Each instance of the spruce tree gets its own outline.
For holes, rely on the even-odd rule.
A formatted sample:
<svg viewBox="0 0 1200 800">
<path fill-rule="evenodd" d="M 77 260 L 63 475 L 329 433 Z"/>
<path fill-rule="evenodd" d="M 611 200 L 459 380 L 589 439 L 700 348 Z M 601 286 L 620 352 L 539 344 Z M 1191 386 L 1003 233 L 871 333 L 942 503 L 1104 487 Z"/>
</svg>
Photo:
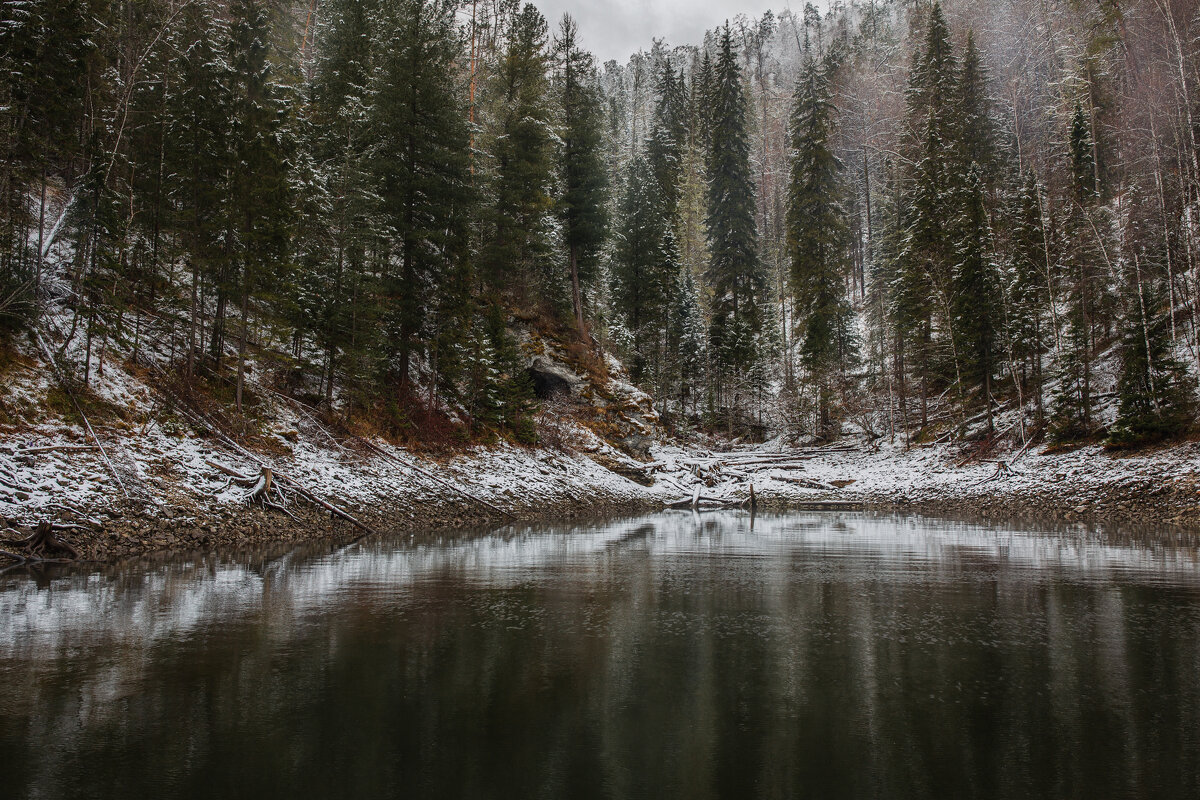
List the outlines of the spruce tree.
<svg viewBox="0 0 1200 800">
<path fill-rule="evenodd" d="M 922 425 L 927 421 L 927 402 L 934 363 L 934 318 L 938 298 L 948 298 L 956 250 L 951 222 L 954 218 L 954 171 L 957 134 L 960 130 L 955 116 L 959 74 L 947 26 L 940 4 L 935 4 L 929 19 L 924 50 L 916 57 L 908 93 L 908 124 L 915 137 L 911 144 L 914 164 L 906 196 L 906 242 L 900 257 L 893 295 L 894 316 L 906 339 L 913 341 L 912 351 L 922 383 Z"/>
<path fill-rule="evenodd" d="M 455 68 L 462 54 L 454 23 L 454 4 L 443 0 L 399 0 L 382 4 L 376 16 L 375 66 L 372 76 L 369 122 L 373 143 L 370 165 L 382 228 L 382 375 L 404 387 L 409 384 L 413 359 L 427 354 L 426 345 L 436 332 L 431 311 L 437 303 L 441 282 L 469 267 L 466 245 L 474 192 L 470 183 L 469 135 L 459 76 Z"/>
<path fill-rule="evenodd" d="M 1155 211 L 1136 184 L 1128 190 L 1129 211 L 1123 232 L 1124 265 L 1121 288 L 1124 312 L 1119 323 L 1120 375 L 1118 381 L 1118 415 L 1108 435 L 1108 444 L 1115 446 L 1133 446 L 1175 437 L 1185 432 L 1195 418 L 1195 383 L 1182 362 L 1176 357 L 1172 333 L 1170 295 L 1167 285 L 1166 250 Z"/>
<path fill-rule="evenodd" d="M 606 237 L 608 184 L 604 153 L 602 106 L 592 56 L 577 45 L 577 25 L 569 15 L 564 15 L 555 44 L 558 86 L 562 112 L 562 193 L 558 201 L 559 216 L 563 224 L 572 294 L 573 313 L 580 337 L 588 338 L 584 310 L 586 288 L 593 280 Z"/>
<path fill-rule="evenodd" d="M 1000 164 L 996 142 L 997 138 L 988 92 L 989 75 L 975 42 L 974 33 L 970 31 L 964 48 L 957 90 L 955 120 L 957 128 L 959 170 L 964 179 L 974 164 L 986 189 L 995 181 Z M 965 181 L 963 187 L 969 195 L 974 189 Z"/>
<path fill-rule="evenodd" d="M 164 164 L 166 191 L 174 209 L 173 229 L 178 237 L 190 278 L 189 320 L 187 325 L 186 374 L 193 375 L 202 346 L 203 308 L 206 293 L 215 289 L 220 293 L 222 311 L 232 283 L 228 191 L 235 167 L 232 151 L 230 69 L 227 57 L 228 31 L 223 21 L 213 15 L 206 4 L 194 3 L 181 10 L 181 18 L 171 40 L 172 52 L 170 87 L 167 94 Z"/>
<path fill-rule="evenodd" d="M 718 371 L 718 396 L 732 387 L 739 374 L 758 360 L 758 338 L 763 328 L 763 302 L 767 281 L 758 253 L 754 189 L 747 132 L 747 102 L 737 55 L 734 51 L 730 29 L 727 24 L 722 33 L 710 89 L 711 101 L 711 131 L 708 170 L 709 183 L 707 229 L 710 258 L 706 276 L 711 292 L 710 352 Z"/>
<path fill-rule="evenodd" d="M 675 278 L 668 317 L 668 347 L 671 372 L 671 380 L 677 393 L 680 415 L 686 418 L 690 405 L 693 415 L 705 380 L 705 329 L 698 291 L 689 269 L 681 269 Z"/>
<path fill-rule="evenodd" d="M 283 127 L 284 90 L 275 80 L 270 50 L 271 22 L 267 0 L 232 0 L 230 7 L 231 27 L 229 41 L 233 155 L 234 162 L 229 189 L 231 229 L 234 235 L 235 259 L 240 270 L 236 292 L 240 302 L 240 321 L 235 398 L 237 409 L 241 413 L 247 348 L 249 339 L 249 313 L 251 301 L 257 294 L 274 287 L 290 245 L 291 200 L 286 146 Z"/>
<path fill-rule="evenodd" d="M 313 210 L 301 227 L 305 251 L 300 259 L 307 299 L 312 306 L 307 322 L 325 355 L 322 371 L 323 394 L 327 402 L 332 401 L 335 376 L 340 370 L 352 383 L 362 379 L 371 347 L 368 336 L 376 312 L 368 263 L 377 238 L 370 170 L 370 73 L 372 61 L 370 19 L 375 4 L 367 0 L 338 0 L 324 7 L 317 27 L 319 44 L 311 90 L 309 150 L 313 161 L 311 176 L 314 186 L 305 192 L 304 204 Z"/>
<path fill-rule="evenodd" d="M 1041 209 L 1040 187 L 1034 174 L 1030 171 L 1014 201 L 1014 207 L 1009 215 L 1011 227 L 1010 246 L 1012 270 L 1008 292 L 1010 313 L 1008 334 L 1015 359 L 1026 366 L 1032 380 L 1039 428 L 1044 421 L 1044 401 L 1043 356 L 1054 339 L 1046 313 L 1051 297 L 1049 266 L 1050 262 L 1046 247 L 1047 237 Z"/>
<path fill-rule="evenodd" d="M 678 214 L 682 180 L 683 154 L 687 136 L 688 99 L 685 88 L 683 75 L 676 75 L 669 61 L 664 58 L 657 88 L 659 96 L 655 109 L 654 119 L 646 151 L 648 163 L 662 192 L 665 211 L 674 225 Z"/>
<path fill-rule="evenodd" d="M 514 289 L 521 293 L 537 283 L 542 299 L 556 300 L 550 267 L 552 226 L 551 221 L 552 202 L 551 193 L 556 155 L 548 84 L 548 26 L 538 9 L 527 3 L 512 21 L 506 49 L 501 56 L 493 88 L 497 120 L 494 149 L 495 169 L 489 238 L 482 256 L 485 273 L 495 289 Z"/>
<path fill-rule="evenodd" d="M 637 156 L 630 162 L 621 209 L 621 222 L 611 269 L 611 292 L 613 305 L 620 315 L 629 334 L 632 352 L 631 376 L 637 384 L 656 377 L 671 287 L 679 269 L 678 251 L 665 211 L 661 192 L 645 158 Z"/>
<path fill-rule="evenodd" d="M 787 224 L 791 267 L 790 282 L 804 365 L 816 385 L 819 433 L 826 436 L 832 429 L 833 377 L 844 364 L 844 358 L 851 347 L 850 324 L 851 311 L 845 296 L 845 276 L 849 266 L 849 223 L 843 202 L 845 194 L 840 177 L 841 165 L 830 147 L 835 114 L 827 71 L 808 55 L 796 89 L 790 127 L 793 155 L 788 195 Z"/>
<path fill-rule="evenodd" d="M 1091 435 L 1095 428 L 1092 382 L 1097 339 L 1102 323 L 1110 310 L 1111 294 L 1108 290 L 1105 270 L 1106 252 L 1101 240 L 1102 228 L 1093 218 L 1098 197 L 1095 178 L 1092 140 L 1086 115 L 1077 103 L 1069 128 L 1068 176 L 1070 180 L 1070 197 L 1063 231 L 1064 261 L 1067 297 L 1066 329 L 1060 363 L 1059 388 L 1055 401 L 1053 434 L 1057 440 L 1079 439 Z"/>
<path fill-rule="evenodd" d="M 962 376 L 971 385 L 979 387 L 986 412 L 989 435 L 993 432 L 992 398 L 993 388 L 992 381 L 1002 357 L 1001 342 L 1004 312 L 999 268 L 993 253 L 989 221 L 985 204 L 983 180 L 977 165 L 972 165 L 963 199 L 965 204 L 957 223 L 960 230 L 960 245 L 953 283 L 954 321 L 964 353 Z"/>
</svg>

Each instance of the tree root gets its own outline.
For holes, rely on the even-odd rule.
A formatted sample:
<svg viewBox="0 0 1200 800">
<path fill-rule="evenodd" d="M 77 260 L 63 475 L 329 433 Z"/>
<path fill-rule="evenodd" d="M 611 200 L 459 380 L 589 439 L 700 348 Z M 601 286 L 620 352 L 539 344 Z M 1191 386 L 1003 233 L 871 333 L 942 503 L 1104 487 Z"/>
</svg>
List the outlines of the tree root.
<svg viewBox="0 0 1200 800">
<path fill-rule="evenodd" d="M 55 525 L 47 521 L 40 522 L 33 532 L 22 539 L 2 541 L 7 545 L 24 549 L 26 554 L 0 550 L 0 554 L 19 563 L 65 560 L 51 557 L 55 553 L 66 553 L 72 561 L 80 558 L 80 553 L 74 546 L 57 535 L 57 531 L 80 529 L 79 525 Z M 9 526 L 9 531 L 21 534 L 20 530 Z"/>
</svg>

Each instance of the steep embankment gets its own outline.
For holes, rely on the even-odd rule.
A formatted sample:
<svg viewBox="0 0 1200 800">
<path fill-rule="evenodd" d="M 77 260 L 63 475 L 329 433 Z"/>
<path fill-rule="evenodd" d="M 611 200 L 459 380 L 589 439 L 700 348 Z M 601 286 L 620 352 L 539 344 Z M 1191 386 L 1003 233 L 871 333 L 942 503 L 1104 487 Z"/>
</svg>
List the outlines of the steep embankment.
<svg viewBox="0 0 1200 800">
<path fill-rule="evenodd" d="M 515 518 L 585 515 L 649 509 L 696 496 L 700 508 L 744 503 L 752 485 L 761 506 L 835 502 L 858 506 L 1023 516 L 1200 523 L 1200 446 L 1194 443 L 1128 456 L 1112 455 L 1095 446 L 1057 454 L 1024 451 L 968 460 L 956 445 L 915 448 L 846 444 L 831 448 L 797 448 L 777 442 L 727 453 L 663 442 L 648 398 L 620 378 L 620 366 L 613 362 L 606 381 L 575 371 L 553 343 L 526 335 L 523 346 L 536 381 L 563 392 L 537 422 L 554 447 L 528 448 L 502 443 L 433 456 L 334 430 L 304 405 L 259 387 L 251 433 L 234 442 L 223 426 L 182 401 L 165 385 L 161 372 L 110 359 L 87 392 L 71 398 L 30 347 L 4 365 L 0 405 L 0 514 L 26 529 L 44 521 L 74 526 L 62 534 L 85 559 L 111 559 L 153 550 L 222 548 L 265 541 L 357 536 L 362 530 L 331 516 L 316 500 L 333 504 L 366 526 L 381 531 L 508 522 Z M 271 467 L 276 489 L 265 507 L 247 502 L 256 482 L 231 479 L 230 470 L 257 480 L 262 466 Z"/>
<path fill-rule="evenodd" d="M 155 549 L 191 549 L 271 540 L 358 535 L 364 531 L 475 524 L 551 515 L 573 515 L 661 506 L 660 493 L 625 476 L 645 479 L 632 454 L 644 455 L 659 431 L 649 398 L 627 383 L 617 362 L 578 372 L 555 340 L 527 328 L 517 332 L 533 382 L 557 398 L 534 420 L 537 431 L 553 445 L 530 449 L 501 441 L 490 446 L 458 447 L 436 455 L 414 452 L 374 437 L 369 440 L 328 424 L 312 409 L 269 388 L 268 375 L 254 364 L 247 420 L 229 413 L 228 404 L 210 395 L 186 397 L 147 353 L 137 363 L 110 352 L 102 367 L 95 359 L 87 390 L 66 392 L 37 342 L 22 343 L 7 354 L 0 382 L 0 515 L 26 531 L 45 521 L 67 527 L 61 535 L 86 559 L 108 559 Z M 325 503 L 345 514 L 335 519 Z M 269 468 L 270 484 L 259 482 Z"/>
</svg>

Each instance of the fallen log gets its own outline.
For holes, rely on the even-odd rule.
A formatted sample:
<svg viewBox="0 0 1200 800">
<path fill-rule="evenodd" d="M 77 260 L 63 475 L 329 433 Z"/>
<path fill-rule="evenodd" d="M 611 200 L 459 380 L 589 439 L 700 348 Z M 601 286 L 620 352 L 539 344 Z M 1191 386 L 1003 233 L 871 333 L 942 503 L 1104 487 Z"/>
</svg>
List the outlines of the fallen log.
<svg viewBox="0 0 1200 800">
<path fill-rule="evenodd" d="M 788 476 L 778 476 L 773 479 L 809 488 L 826 491 L 836 491 L 837 487 L 817 481 L 803 478 Z"/>
<path fill-rule="evenodd" d="M 44 446 L 20 448 L 14 451 L 15 456 L 38 454 L 53 452 L 69 452 L 92 451 L 100 449 L 97 445 L 51 445 Z"/>
</svg>

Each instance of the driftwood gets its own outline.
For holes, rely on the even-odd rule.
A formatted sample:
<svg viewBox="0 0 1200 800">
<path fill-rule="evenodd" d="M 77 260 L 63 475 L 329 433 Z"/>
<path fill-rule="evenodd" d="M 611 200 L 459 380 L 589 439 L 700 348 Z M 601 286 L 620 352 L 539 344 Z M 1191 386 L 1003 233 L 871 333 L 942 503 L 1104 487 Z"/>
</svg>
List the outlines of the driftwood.
<svg viewBox="0 0 1200 800">
<path fill-rule="evenodd" d="M 741 500 L 703 495 L 698 484 L 694 489 L 691 496 L 672 502 L 666 503 L 664 507 L 672 509 L 715 510 L 743 508 L 748 506 L 755 507 L 756 501 L 752 485 L 749 497 Z"/>
<path fill-rule="evenodd" d="M 774 479 L 808 488 L 826 491 L 836 491 L 837 487 L 817 481 L 805 478 L 790 476 L 779 476 Z"/>
<path fill-rule="evenodd" d="M 260 466 L 260 470 L 267 466 L 256 456 L 229 437 L 201 411 L 191 409 L 186 402 L 174 395 L 167 387 L 167 376 L 163 370 L 151 362 L 150 366 L 165 379 L 161 388 L 180 414 L 208 432 L 221 444 Z M 272 468 L 272 481 L 318 506 L 330 512 L 332 516 L 348 522 L 365 533 L 374 534 L 374 530 L 337 506 L 322 499 L 303 485 L 300 481 Z"/>
</svg>

